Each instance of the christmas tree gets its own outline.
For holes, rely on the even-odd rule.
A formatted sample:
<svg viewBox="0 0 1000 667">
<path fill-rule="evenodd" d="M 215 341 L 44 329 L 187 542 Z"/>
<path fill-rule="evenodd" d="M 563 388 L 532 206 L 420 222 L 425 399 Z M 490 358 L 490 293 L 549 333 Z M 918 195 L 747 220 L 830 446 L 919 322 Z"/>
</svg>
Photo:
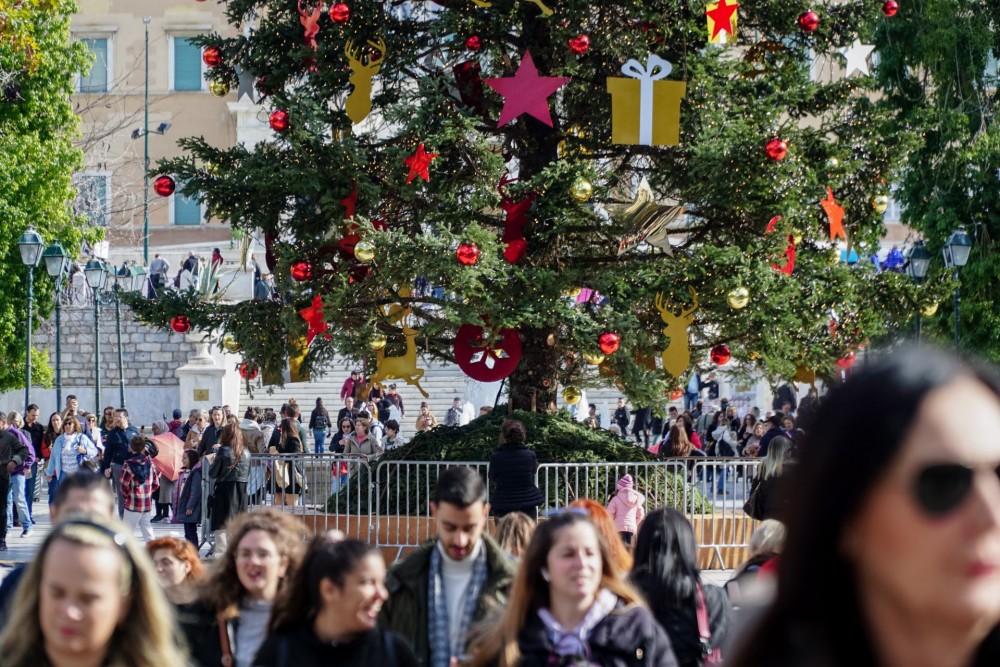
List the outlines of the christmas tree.
<svg viewBox="0 0 1000 667">
<path fill-rule="evenodd" d="M 833 2 L 649 0 L 470 0 L 324 4 L 308 0 L 229 0 L 226 12 L 243 37 L 201 39 L 215 90 L 255 94 L 267 110 L 275 137 L 254 149 L 213 147 L 196 138 L 182 140 L 187 156 L 159 163 L 154 173 L 206 202 L 211 216 L 266 239 L 267 264 L 278 280 L 281 299 L 227 304 L 193 292 L 132 304 L 146 320 L 163 325 L 179 315 L 243 355 L 247 375 L 273 376 L 291 357 L 306 370 L 323 368 L 337 354 L 364 362 L 377 379 L 395 377 L 418 383 L 424 358 L 454 361 L 476 380 L 507 378 L 515 407 L 541 409 L 591 383 L 616 383 L 637 402 L 650 404 L 686 381 L 689 370 L 737 360 L 742 371 L 779 379 L 831 373 L 850 364 L 857 347 L 893 332 L 925 299 L 906 276 L 868 261 L 847 263 L 840 255 L 869 257 L 883 232 L 881 206 L 911 143 L 880 106 L 869 63 L 873 43 L 894 13 L 894 1 Z"/>
</svg>

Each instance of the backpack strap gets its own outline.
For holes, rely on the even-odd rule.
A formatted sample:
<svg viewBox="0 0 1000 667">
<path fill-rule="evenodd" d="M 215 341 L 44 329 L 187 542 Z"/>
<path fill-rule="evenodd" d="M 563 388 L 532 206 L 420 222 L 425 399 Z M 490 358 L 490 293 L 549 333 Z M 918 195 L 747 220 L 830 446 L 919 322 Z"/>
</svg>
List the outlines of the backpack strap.
<svg viewBox="0 0 1000 667">
<path fill-rule="evenodd" d="M 698 584 L 696 594 L 696 613 L 699 637 L 703 650 L 706 655 L 710 653 L 711 633 L 708 616 L 708 612 L 701 584 Z"/>
<path fill-rule="evenodd" d="M 228 623 L 220 612 L 217 616 L 217 625 L 219 633 L 221 652 L 221 657 L 220 664 L 224 667 L 232 667 L 235 663 L 232 652 L 228 630 Z"/>
</svg>

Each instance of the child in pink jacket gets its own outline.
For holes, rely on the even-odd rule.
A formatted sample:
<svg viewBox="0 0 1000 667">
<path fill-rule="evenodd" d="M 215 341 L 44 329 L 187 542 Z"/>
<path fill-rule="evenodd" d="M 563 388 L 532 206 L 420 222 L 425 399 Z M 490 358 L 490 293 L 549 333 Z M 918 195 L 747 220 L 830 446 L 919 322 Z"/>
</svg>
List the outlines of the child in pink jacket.
<svg viewBox="0 0 1000 667">
<path fill-rule="evenodd" d="M 645 511 L 644 507 L 645 497 L 634 489 L 634 483 L 631 475 L 626 474 L 617 482 L 617 493 L 608 504 L 607 509 L 614 521 L 621 537 L 626 545 L 631 546 L 633 538 L 640 524 L 645 516 Z"/>
</svg>

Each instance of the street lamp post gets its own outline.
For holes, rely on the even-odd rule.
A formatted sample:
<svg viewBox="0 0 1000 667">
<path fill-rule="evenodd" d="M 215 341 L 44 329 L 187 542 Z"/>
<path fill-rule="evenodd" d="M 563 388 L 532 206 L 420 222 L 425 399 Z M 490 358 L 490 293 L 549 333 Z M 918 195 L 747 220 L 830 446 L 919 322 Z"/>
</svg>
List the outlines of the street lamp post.
<svg viewBox="0 0 1000 667">
<path fill-rule="evenodd" d="M 94 303 L 94 328 L 95 332 L 94 347 L 94 357 L 95 413 L 99 413 L 101 409 L 100 364 L 100 341 L 99 318 L 99 307 L 100 293 L 104 286 L 107 278 L 105 266 L 100 259 L 91 259 L 85 266 L 84 271 L 87 282 L 92 291 Z"/>
<path fill-rule="evenodd" d="M 953 270 L 953 279 L 956 283 L 953 295 L 954 327 L 954 344 L 957 351 L 960 346 L 960 335 L 959 331 L 960 321 L 959 315 L 960 295 L 960 287 L 958 283 L 960 270 L 967 264 L 973 243 L 971 236 L 963 229 L 956 229 L 949 237 L 943 249 L 944 260 L 947 267 Z"/>
<path fill-rule="evenodd" d="M 120 407 L 126 408 L 125 386 L 121 322 L 120 298 L 122 292 L 135 292 L 141 290 L 145 282 L 146 272 L 144 268 L 134 266 L 127 262 L 113 272 L 114 284 L 112 288 L 115 302 L 116 325 L 119 377 Z"/>
<path fill-rule="evenodd" d="M 33 226 L 29 226 L 17 241 L 23 264 L 28 268 L 27 295 L 27 315 L 25 401 L 25 414 L 30 403 L 30 391 L 32 378 L 31 359 L 33 303 L 33 270 L 38 265 L 44 246 L 44 241 Z"/>
<path fill-rule="evenodd" d="M 144 117 L 144 156 L 143 171 L 144 175 L 143 208 L 144 217 L 143 230 L 143 266 L 149 266 L 149 130 L 149 26 L 152 18 L 147 16 L 143 18 L 145 37 L 144 45 L 145 63 Z M 100 409 L 98 405 L 96 409 Z"/>
<path fill-rule="evenodd" d="M 907 271 L 917 285 L 923 282 L 929 271 L 931 256 L 923 241 L 917 241 L 908 253 Z M 915 314 L 916 339 L 918 344 L 921 342 L 921 315 L 919 307 Z"/>
<path fill-rule="evenodd" d="M 42 255 L 47 273 L 54 282 L 55 290 L 56 350 L 56 403 L 58 409 L 62 405 L 61 366 L 61 296 L 64 278 L 67 271 L 69 258 L 60 243 L 56 242 L 46 248 Z"/>
</svg>

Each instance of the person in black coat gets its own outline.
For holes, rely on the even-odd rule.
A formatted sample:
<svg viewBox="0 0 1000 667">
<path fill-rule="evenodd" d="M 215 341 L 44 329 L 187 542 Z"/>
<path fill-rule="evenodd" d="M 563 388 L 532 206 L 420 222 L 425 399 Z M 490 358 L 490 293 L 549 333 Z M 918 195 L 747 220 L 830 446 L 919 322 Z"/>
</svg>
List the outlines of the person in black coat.
<svg viewBox="0 0 1000 667">
<path fill-rule="evenodd" d="M 250 453 L 243 448 L 242 433 L 237 424 L 225 425 L 220 434 L 220 441 L 214 453 L 205 457 L 210 463 L 209 475 L 213 485 L 212 500 L 210 508 L 211 529 L 216 535 L 216 549 L 225 549 L 227 545 L 225 526 L 229 520 L 248 510 L 247 484 L 250 471 Z"/>
<path fill-rule="evenodd" d="M 366 543 L 354 540 L 337 541 L 323 534 L 312 539 L 302 565 L 275 603 L 269 625 L 269 635 L 258 651 L 252 667 L 304 667 L 334 665 L 341 667 L 417 667 L 418 662 L 412 650 L 400 635 L 376 628 L 378 610 L 388 596 L 384 584 L 386 568 L 380 552 Z"/>
<path fill-rule="evenodd" d="M 531 517 L 537 517 L 537 507 L 543 503 L 543 497 L 535 482 L 535 474 L 538 466 L 535 453 L 526 446 L 526 432 L 522 423 L 515 420 L 506 420 L 501 427 L 501 443 L 491 456 L 488 472 L 489 482 L 493 490 L 490 496 L 490 502 L 493 513 L 498 518 L 512 512 L 519 511 Z"/>
<path fill-rule="evenodd" d="M 681 667 L 701 667 L 705 656 L 698 622 L 699 607 L 705 610 L 708 621 L 709 637 L 708 642 L 711 649 L 718 649 L 726 639 L 730 621 L 730 605 L 725 592 L 719 587 L 700 583 L 700 575 L 696 563 L 696 544 L 692 527 L 684 515 L 674 509 L 659 509 L 648 514 L 637 535 L 631 580 L 649 601 L 654 616 L 667 633 Z"/>
</svg>

